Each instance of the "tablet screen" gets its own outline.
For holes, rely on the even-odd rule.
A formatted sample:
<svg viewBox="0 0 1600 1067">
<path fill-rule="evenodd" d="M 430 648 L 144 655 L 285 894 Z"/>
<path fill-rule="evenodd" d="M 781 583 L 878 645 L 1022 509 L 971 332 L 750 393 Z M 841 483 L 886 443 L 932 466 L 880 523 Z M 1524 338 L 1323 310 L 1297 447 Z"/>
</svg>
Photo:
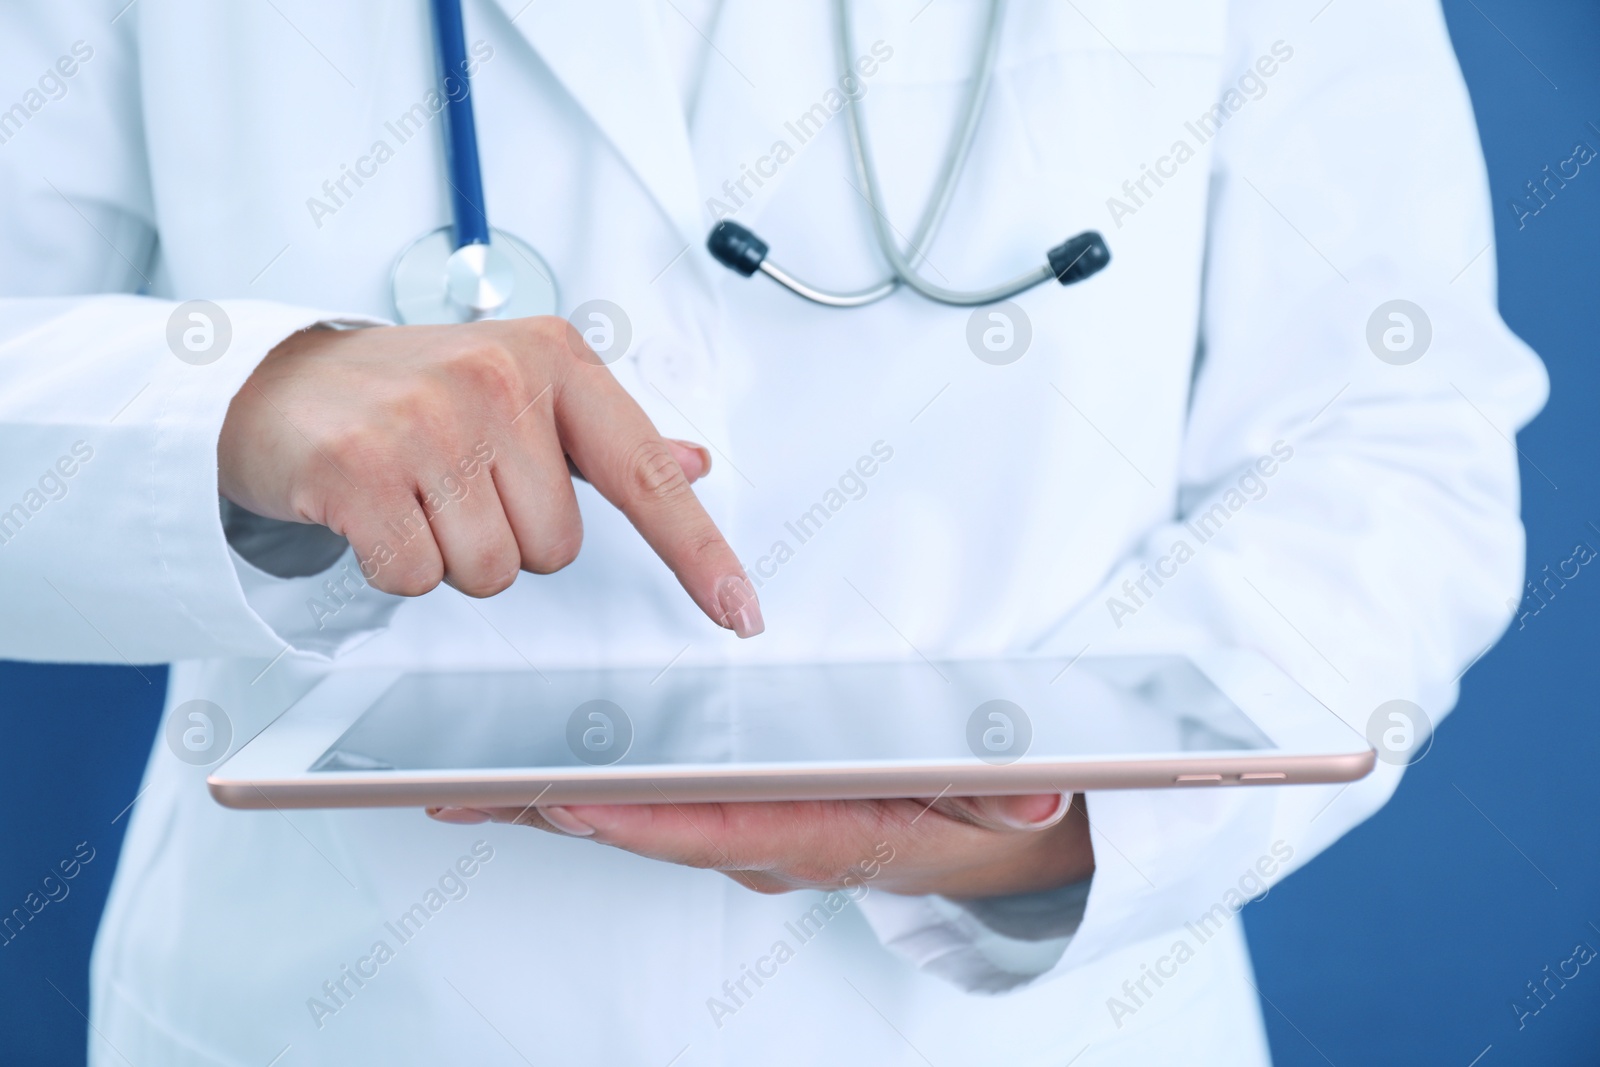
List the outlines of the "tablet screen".
<svg viewBox="0 0 1600 1067">
<path fill-rule="evenodd" d="M 1024 660 L 638 669 L 404 674 L 311 766 L 312 771 L 516 770 L 599 765 L 675 766 L 729 764 L 815 765 L 1044 761 L 1137 754 L 1268 750 L 1271 740 L 1189 660 L 1175 656 L 1083 658 L 1062 671 L 1060 661 Z"/>
</svg>

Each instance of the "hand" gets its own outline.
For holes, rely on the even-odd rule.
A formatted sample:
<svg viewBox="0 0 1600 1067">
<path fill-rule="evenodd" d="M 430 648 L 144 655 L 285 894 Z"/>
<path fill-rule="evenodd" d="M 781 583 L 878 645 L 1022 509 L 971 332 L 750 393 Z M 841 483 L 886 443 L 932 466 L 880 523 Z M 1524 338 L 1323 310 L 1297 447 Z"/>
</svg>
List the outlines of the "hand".
<svg viewBox="0 0 1600 1067">
<path fill-rule="evenodd" d="M 428 809 L 430 817 L 450 823 L 507 822 L 583 837 L 654 859 L 721 872 L 757 892 L 772 894 L 804 889 L 833 889 L 864 882 L 892 893 L 972 899 L 1055 889 L 1090 876 L 1095 868 L 1086 809 L 1079 796 L 1041 795 L 924 800 L 830 801 L 709 804 L 600 805 L 484 810 L 461 808 Z"/>
<path fill-rule="evenodd" d="M 698 445 L 664 439 L 568 322 L 547 317 L 453 325 L 302 331 L 272 349 L 231 403 L 218 446 L 221 495 L 260 516 L 326 526 L 351 541 L 368 582 L 386 592 L 418 596 L 444 581 L 470 596 L 488 597 L 510 586 L 520 569 L 543 574 L 566 567 L 578 554 L 583 530 L 570 475 L 575 470 L 625 514 L 709 618 L 747 638 L 763 631 L 760 606 L 737 558 L 689 487 L 710 468 L 710 453 Z"/>
</svg>

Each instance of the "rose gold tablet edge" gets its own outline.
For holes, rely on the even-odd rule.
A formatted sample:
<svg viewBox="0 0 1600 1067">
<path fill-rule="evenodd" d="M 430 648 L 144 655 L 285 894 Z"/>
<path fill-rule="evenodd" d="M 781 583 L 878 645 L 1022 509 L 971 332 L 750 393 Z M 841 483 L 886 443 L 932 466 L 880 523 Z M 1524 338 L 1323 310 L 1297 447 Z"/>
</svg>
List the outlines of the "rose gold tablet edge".
<svg viewBox="0 0 1600 1067">
<path fill-rule="evenodd" d="M 370 780 L 347 776 L 312 782 L 303 779 L 236 781 L 207 776 L 208 789 L 217 803 L 233 809 L 422 807 L 427 806 L 523 806 L 538 797 L 542 803 L 676 803 L 916 797 L 1123 789 L 1349 782 L 1363 777 L 1375 767 L 1376 753 L 1370 748 L 1359 752 L 1302 756 L 1263 755 L 1230 757 L 991 766 L 967 763 L 903 768 L 845 768 L 819 772 L 801 769 L 772 769 L 757 773 L 696 770 L 614 774 L 594 778 L 588 769 L 575 769 L 569 781 L 519 774 L 450 783 L 415 776 L 386 774 L 380 787 Z"/>
</svg>

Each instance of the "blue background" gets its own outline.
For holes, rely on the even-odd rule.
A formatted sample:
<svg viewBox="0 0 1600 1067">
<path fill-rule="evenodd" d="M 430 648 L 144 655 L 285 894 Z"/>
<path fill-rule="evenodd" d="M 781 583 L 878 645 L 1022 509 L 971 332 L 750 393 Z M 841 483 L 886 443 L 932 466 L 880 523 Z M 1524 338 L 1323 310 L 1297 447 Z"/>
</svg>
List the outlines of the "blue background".
<svg viewBox="0 0 1600 1067">
<path fill-rule="evenodd" d="M 1600 648 L 1600 574 L 1588 567 L 1469 671 L 1459 706 L 1387 808 L 1245 913 L 1275 1057 L 1278 1065 L 1398 1065 L 1558 1066 L 1600 1064 L 1600 966 L 1587 967 L 1521 1028 L 1510 1004 L 1584 940 L 1600 950 Z M 1521 229 L 1508 202 L 1547 165 L 1569 158 L 1578 139 L 1600 149 L 1600 72 L 1600 9 L 1591 3 L 1446 0 L 1446 12 L 1477 111 L 1494 190 L 1503 316 L 1546 360 L 1553 385 L 1548 409 L 1521 437 L 1530 573 L 1567 559 L 1580 539 L 1600 549 L 1600 430 L 1595 346 L 1600 222 L 1600 170 L 1588 167 Z M 0 902 L 7 912 L 83 840 L 96 850 L 64 900 L 48 905 L 0 955 L 0 1063 L 67 1065 L 83 1062 L 88 954 L 153 733 L 166 677 L 161 669 L 69 668 L 0 663 L 0 697 L 9 738 L 0 751 Z"/>
<path fill-rule="evenodd" d="M 1408 1064 L 1490 1067 L 1600 1065 L 1600 959 L 1574 979 L 1520 1029 L 1511 1004 L 1583 942 L 1600 949 L 1600 569 L 1590 565 L 1466 674 L 1459 706 L 1442 724 L 1432 749 L 1408 774 L 1391 805 L 1244 913 L 1278 1067 Z M 1593 162 L 1520 229 L 1510 203 L 1542 170 L 1570 157 L 1577 140 L 1599 149 L 1600 85 L 1600 8 L 1588 1 L 1462 0 L 1445 4 L 1453 39 L 1471 91 L 1489 167 L 1495 211 L 1502 316 L 1545 360 L 1552 381 L 1549 405 L 1519 438 L 1530 576 L 1569 559 L 1580 540 L 1600 550 L 1600 378 L 1593 355 L 1600 310 L 1600 169 Z"/>
</svg>

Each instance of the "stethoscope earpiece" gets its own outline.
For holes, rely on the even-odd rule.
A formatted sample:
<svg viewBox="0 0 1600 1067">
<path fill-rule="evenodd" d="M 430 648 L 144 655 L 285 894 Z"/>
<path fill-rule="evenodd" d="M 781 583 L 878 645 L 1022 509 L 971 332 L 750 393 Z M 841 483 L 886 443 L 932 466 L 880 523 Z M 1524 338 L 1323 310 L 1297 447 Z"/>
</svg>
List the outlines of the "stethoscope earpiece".
<svg viewBox="0 0 1600 1067">
<path fill-rule="evenodd" d="M 708 236 L 706 247 L 711 256 L 726 267 L 748 277 L 760 269 L 770 247 L 750 230 L 736 223 L 725 220 L 715 224 Z"/>
<path fill-rule="evenodd" d="M 1047 257 L 1052 274 L 1061 285 L 1066 286 L 1087 279 L 1107 266 L 1111 259 L 1109 249 L 1101 234 L 1096 231 L 1086 231 L 1049 250 Z"/>
</svg>

